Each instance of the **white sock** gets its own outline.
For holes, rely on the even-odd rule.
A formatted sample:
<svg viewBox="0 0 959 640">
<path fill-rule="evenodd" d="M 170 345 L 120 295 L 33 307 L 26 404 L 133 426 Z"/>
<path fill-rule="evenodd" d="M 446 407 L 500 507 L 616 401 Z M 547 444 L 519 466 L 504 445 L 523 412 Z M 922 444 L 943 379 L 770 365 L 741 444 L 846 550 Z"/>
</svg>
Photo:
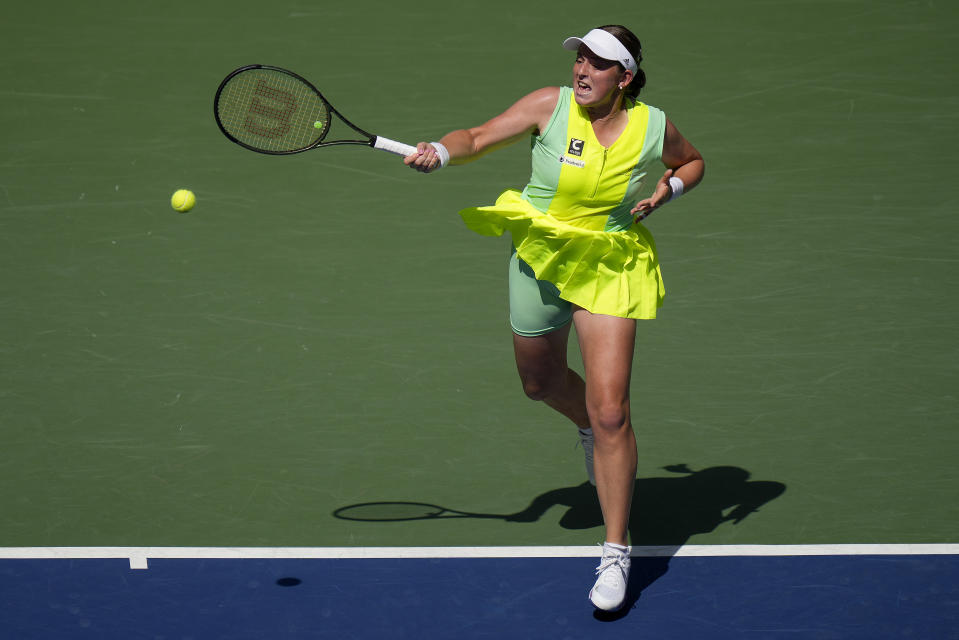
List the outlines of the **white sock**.
<svg viewBox="0 0 959 640">
<path fill-rule="evenodd" d="M 606 541 L 604 545 L 625 553 L 628 549 L 628 547 Z"/>
</svg>

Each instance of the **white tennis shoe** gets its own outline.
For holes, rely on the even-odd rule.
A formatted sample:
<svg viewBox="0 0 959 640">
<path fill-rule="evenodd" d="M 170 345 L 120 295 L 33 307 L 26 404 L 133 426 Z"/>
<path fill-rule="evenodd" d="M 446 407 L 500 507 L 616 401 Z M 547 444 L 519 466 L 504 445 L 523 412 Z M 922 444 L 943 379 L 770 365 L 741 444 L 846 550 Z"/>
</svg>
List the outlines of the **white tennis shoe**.
<svg viewBox="0 0 959 640">
<path fill-rule="evenodd" d="M 585 461 L 585 466 L 589 482 L 594 486 L 596 485 L 593 460 L 594 440 L 592 429 L 590 429 L 586 432 L 579 430 L 579 438 L 584 451 Z"/>
<path fill-rule="evenodd" d="M 621 549 L 604 542 L 602 559 L 596 571 L 598 577 L 589 594 L 589 598 L 596 608 L 606 611 L 616 611 L 622 607 L 625 600 L 631 561 L 629 548 Z"/>
</svg>

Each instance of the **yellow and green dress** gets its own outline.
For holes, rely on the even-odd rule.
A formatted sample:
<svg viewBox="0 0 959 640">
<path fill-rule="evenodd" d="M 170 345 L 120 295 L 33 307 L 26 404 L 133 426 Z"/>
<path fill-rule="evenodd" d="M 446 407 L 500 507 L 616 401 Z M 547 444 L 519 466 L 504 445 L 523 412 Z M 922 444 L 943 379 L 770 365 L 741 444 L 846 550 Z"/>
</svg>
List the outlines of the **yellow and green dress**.
<svg viewBox="0 0 959 640">
<path fill-rule="evenodd" d="M 642 224 L 635 222 L 630 210 L 641 198 L 642 185 L 650 169 L 660 169 L 666 119 L 664 113 L 655 107 L 632 101 L 627 105 L 629 121 L 622 135 L 608 148 L 598 142 L 586 111 L 574 101 L 571 88 L 564 87 L 546 129 L 532 136 L 532 174 L 525 189 L 504 191 L 493 206 L 468 208 L 460 212 L 468 227 L 479 234 L 498 236 L 509 230 L 517 255 L 531 267 L 537 279 L 554 284 L 561 298 L 594 313 L 637 319 L 654 318 L 665 292 L 652 235 Z"/>
</svg>

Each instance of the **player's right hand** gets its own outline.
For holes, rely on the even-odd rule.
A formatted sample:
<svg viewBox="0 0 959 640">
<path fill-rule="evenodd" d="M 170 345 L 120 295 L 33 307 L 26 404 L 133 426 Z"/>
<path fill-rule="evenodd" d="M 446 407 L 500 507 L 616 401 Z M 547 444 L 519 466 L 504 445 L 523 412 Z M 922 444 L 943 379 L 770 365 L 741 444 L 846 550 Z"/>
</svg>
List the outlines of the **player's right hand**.
<svg viewBox="0 0 959 640">
<path fill-rule="evenodd" d="M 413 169 L 425 173 L 429 173 L 440 167 L 440 159 L 435 148 L 429 143 L 420 141 L 417 145 L 417 152 L 404 158 L 404 163 Z"/>
</svg>

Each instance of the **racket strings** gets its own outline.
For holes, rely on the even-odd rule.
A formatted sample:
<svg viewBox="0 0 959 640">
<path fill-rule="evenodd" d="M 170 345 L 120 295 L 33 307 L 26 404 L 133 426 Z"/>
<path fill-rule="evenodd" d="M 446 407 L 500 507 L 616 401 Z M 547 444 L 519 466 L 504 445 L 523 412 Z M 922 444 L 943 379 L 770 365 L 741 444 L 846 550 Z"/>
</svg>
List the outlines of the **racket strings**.
<svg viewBox="0 0 959 640">
<path fill-rule="evenodd" d="M 226 132 L 245 145 L 269 152 L 290 152 L 306 148 L 321 140 L 327 132 L 330 120 L 329 108 L 310 86 L 292 76 L 270 69 L 252 68 L 239 73 L 231 78 L 222 88 L 217 103 L 217 115 Z"/>
</svg>

